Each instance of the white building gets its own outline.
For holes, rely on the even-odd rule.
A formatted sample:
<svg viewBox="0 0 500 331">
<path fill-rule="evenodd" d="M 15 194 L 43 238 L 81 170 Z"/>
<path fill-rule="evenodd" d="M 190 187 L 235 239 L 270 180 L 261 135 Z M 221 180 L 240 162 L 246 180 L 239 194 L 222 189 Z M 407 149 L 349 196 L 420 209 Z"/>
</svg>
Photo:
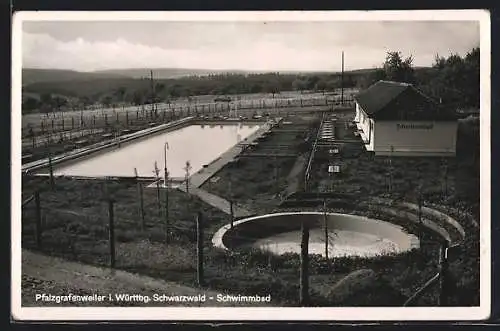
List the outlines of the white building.
<svg viewBox="0 0 500 331">
<path fill-rule="evenodd" d="M 379 81 L 355 96 L 356 108 L 355 123 L 368 151 L 372 151 L 377 155 L 412 156 L 455 156 L 456 148 L 457 122 L 454 112 L 445 109 L 425 95 L 411 84 L 388 81 Z"/>
</svg>

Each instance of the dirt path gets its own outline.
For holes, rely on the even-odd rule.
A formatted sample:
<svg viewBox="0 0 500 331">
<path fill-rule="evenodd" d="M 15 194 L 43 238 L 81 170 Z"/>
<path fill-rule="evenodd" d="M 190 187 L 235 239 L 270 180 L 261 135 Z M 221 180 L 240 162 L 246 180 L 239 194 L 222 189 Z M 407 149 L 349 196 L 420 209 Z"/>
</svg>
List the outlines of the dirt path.
<svg viewBox="0 0 500 331">
<path fill-rule="evenodd" d="M 59 258 L 51 257 L 29 251 L 23 249 L 22 256 L 22 306 L 29 306 L 162 306 L 211 307 L 218 306 L 222 307 L 251 306 L 270 306 L 274 303 L 238 302 L 223 302 L 216 299 L 219 292 L 194 288 L 122 271 L 96 267 L 68 261 Z M 52 295 L 91 295 L 95 294 L 105 296 L 106 299 L 100 302 L 65 302 L 61 303 L 36 301 L 35 294 L 43 294 Z M 154 295 L 179 296 L 188 296 L 197 297 L 205 294 L 206 302 L 154 302 Z M 138 294 L 151 298 L 149 303 L 133 301 L 123 302 L 117 302 L 116 295 L 125 294 L 133 295 Z M 110 294 L 114 301 L 108 300 Z"/>
</svg>

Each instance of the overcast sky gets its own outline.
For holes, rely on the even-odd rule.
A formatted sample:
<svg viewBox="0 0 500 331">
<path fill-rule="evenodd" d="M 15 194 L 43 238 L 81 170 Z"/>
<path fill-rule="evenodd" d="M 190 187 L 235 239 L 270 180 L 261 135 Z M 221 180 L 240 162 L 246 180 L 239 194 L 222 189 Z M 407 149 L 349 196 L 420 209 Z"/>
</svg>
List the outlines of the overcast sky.
<svg viewBox="0 0 500 331">
<path fill-rule="evenodd" d="M 431 65 L 437 53 L 444 56 L 454 53 L 465 54 L 474 47 L 479 46 L 479 23 L 468 21 L 405 21 L 323 22 L 130 22 L 61 22 L 25 22 L 23 24 L 22 46 L 23 68 L 49 68 L 85 71 L 124 68 L 188 68 L 211 69 L 276 70 L 339 70 L 341 66 L 340 53 L 345 50 L 345 69 L 370 68 L 381 65 L 387 51 L 401 51 L 404 56 L 413 54 L 415 66 Z"/>
</svg>

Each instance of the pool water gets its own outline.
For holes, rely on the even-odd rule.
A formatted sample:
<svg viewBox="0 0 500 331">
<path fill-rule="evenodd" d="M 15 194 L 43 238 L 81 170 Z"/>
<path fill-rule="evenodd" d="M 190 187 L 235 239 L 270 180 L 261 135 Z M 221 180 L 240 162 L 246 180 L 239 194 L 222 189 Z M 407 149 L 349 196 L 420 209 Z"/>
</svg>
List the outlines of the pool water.
<svg viewBox="0 0 500 331">
<path fill-rule="evenodd" d="M 403 252 L 396 243 L 390 240 L 373 234 L 346 230 L 329 231 L 328 247 L 329 257 L 357 256 L 364 257 L 373 257 L 379 255 Z M 301 247 L 301 231 L 291 231 L 282 233 L 258 240 L 252 243 L 252 247 L 268 251 L 278 255 L 286 253 L 295 253 L 300 254 Z M 319 228 L 309 230 L 309 254 L 314 254 L 325 255 L 325 237 L 324 230 Z"/>
<path fill-rule="evenodd" d="M 190 162 L 191 167 L 190 174 L 197 172 L 206 164 L 210 163 L 216 159 L 223 153 L 258 130 L 260 126 L 256 124 L 246 125 L 235 123 L 236 124 L 213 125 L 192 125 L 161 134 L 157 134 L 149 138 L 130 142 L 104 151 L 79 161 L 55 168 L 54 173 L 58 175 L 92 177 L 116 176 L 125 177 L 134 177 L 134 168 L 136 168 L 139 176 L 151 177 L 155 175 L 155 161 L 160 171 L 159 176 L 164 178 L 164 151 L 165 143 L 168 142 L 167 163 L 170 178 L 184 178 L 186 161 Z"/>
</svg>

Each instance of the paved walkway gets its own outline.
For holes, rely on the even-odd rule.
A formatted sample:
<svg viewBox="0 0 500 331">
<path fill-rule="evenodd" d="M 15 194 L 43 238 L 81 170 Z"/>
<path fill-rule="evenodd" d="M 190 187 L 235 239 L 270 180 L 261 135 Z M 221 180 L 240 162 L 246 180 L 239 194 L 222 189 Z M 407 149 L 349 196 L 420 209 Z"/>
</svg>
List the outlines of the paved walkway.
<svg viewBox="0 0 500 331">
<path fill-rule="evenodd" d="M 223 168 L 226 164 L 230 162 L 238 155 L 242 152 L 242 147 L 238 144 L 230 149 L 224 153 L 218 158 L 208 165 L 208 167 L 200 169 L 201 170 L 194 174 L 190 178 L 190 186 L 198 188 L 202 186 L 205 182 Z M 250 136 L 246 138 L 245 143 L 251 143 L 261 136 L 270 129 L 271 125 L 270 123 L 266 123 Z"/>
<path fill-rule="evenodd" d="M 137 302 L 126 304 L 137 306 L 189 306 L 193 307 L 214 306 L 224 306 L 228 307 L 241 306 L 270 306 L 274 303 L 238 303 L 217 301 L 217 295 L 224 293 L 194 288 L 145 276 L 130 273 L 123 271 L 97 267 L 68 261 L 59 258 L 47 256 L 29 251 L 22 250 L 22 270 L 23 278 L 29 278 L 34 288 L 23 289 L 22 302 L 27 305 L 34 306 L 48 305 L 41 302 L 35 302 L 33 298 L 25 296 L 33 296 L 37 293 L 42 293 L 43 282 L 56 283 L 63 288 L 60 295 L 77 294 L 96 294 L 105 296 L 119 294 L 135 294 L 148 295 L 152 299 L 154 294 L 193 296 L 206 294 L 206 302 L 200 302 L 149 302 L 149 304 Z M 90 305 L 110 306 L 117 305 L 116 300 L 112 302 L 106 301 L 98 304 L 94 303 Z M 80 303 L 79 306 L 88 305 Z"/>
<path fill-rule="evenodd" d="M 225 199 L 221 197 L 199 188 L 191 187 L 189 193 L 196 196 L 206 203 L 216 208 L 229 215 L 230 215 L 230 203 Z M 233 211 L 235 218 L 250 216 L 254 214 L 253 212 L 233 203 Z M 180 185 L 179 189 L 185 192 L 185 185 Z"/>
<path fill-rule="evenodd" d="M 227 214 L 230 214 L 230 203 L 225 199 L 200 188 L 203 184 L 241 153 L 242 148 L 238 143 L 213 162 L 190 177 L 189 193 L 198 197 L 203 201 L 220 210 Z M 261 136 L 271 128 L 271 123 L 268 122 L 260 128 L 246 139 L 244 143 L 251 143 Z M 253 212 L 234 204 L 233 208 L 235 218 L 253 215 Z M 179 189 L 186 192 L 185 185 L 180 185 Z M 277 121 L 281 121 L 281 117 Z"/>
</svg>

